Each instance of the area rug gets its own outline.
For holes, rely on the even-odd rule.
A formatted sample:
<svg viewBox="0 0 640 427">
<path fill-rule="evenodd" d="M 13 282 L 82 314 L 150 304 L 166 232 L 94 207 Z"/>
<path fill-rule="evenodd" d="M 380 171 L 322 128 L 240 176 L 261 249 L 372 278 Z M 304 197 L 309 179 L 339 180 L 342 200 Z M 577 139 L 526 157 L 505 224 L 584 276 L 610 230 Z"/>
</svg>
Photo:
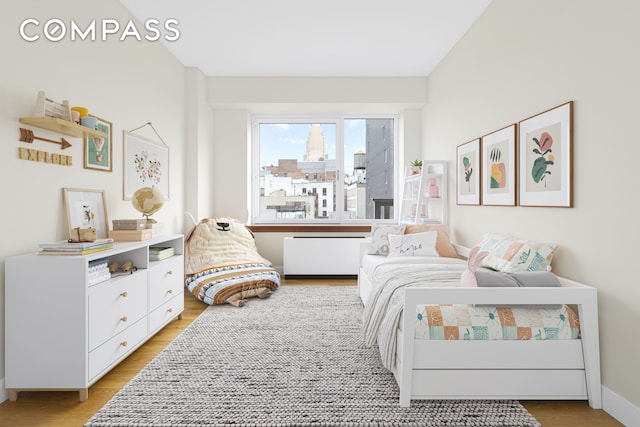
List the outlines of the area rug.
<svg viewBox="0 0 640 427">
<path fill-rule="evenodd" d="M 445 400 L 413 401 L 409 408 L 399 407 L 399 390 L 391 373 L 382 367 L 377 348 L 365 348 L 361 326 L 362 308 L 353 286 L 282 286 L 268 300 L 251 299 L 245 307 L 213 306 L 206 309 L 202 314 L 87 422 L 85 426 L 237 426 L 255 427 L 316 426 L 338 427 L 401 426 L 541 426 L 518 402 L 511 400 Z"/>
</svg>

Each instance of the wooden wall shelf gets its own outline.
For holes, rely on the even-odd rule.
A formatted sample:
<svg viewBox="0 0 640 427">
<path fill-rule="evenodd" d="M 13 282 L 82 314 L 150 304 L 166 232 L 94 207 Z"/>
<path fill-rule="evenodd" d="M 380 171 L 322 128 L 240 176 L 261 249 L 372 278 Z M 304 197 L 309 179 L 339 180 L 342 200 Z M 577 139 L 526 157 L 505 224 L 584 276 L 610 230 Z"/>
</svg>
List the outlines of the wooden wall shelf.
<svg viewBox="0 0 640 427">
<path fill-rule="evenodd" d="M 78 137 L 80 138 L 86 136 L 107 138 L 106 133 L 95 130 L 64 120 L 55 118 L 43 117 L 29 117 L 27 118 L 21 118 L 18 120 L 22 123 L 34 126 L 56 132 L 73 137 Z"/>
</svg>

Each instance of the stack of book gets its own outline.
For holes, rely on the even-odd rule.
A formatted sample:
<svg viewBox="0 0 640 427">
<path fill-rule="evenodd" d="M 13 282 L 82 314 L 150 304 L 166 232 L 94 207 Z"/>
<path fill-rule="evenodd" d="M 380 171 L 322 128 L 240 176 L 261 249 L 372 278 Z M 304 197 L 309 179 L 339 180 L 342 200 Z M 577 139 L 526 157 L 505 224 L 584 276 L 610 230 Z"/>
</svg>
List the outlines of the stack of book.
<svg viewBox="0 0 640 427">
<path fill-rule="evenodd" d="M 62 241 L 51 243 L 44 243 L 39 245 L 40 250 L 40 254 L 47 255 L 85 255 L 101 251 L 112 249 L 115 241 L 111 238 L 101 238 L 103 239 L 98 239 L 93 242 L 74 242 Z"/>
<path fill-rule="evenodd" d="M 111 278 L 111 274 L 108 267 L 108 259 L 102 258 L 103 259 L 94 260 L 89 262 L 88 273 L 88 284 L 89 286 L 97 284 L 110 279 Z"/>
<path fill-rule="evenodd" d="M 159 261 L 170 257 L 174 255 L 175 251 L 173 247 L 157 247 L 153 246 L 149 248 L 149 261 Z"/>
</svg>

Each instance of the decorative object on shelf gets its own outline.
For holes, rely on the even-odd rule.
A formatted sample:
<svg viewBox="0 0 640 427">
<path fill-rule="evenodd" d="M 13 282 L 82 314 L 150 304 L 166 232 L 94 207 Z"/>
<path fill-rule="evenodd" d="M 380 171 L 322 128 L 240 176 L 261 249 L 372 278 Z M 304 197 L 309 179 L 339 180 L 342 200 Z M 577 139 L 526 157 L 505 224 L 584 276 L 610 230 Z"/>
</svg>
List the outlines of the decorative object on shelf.
<svg viewBox="0 0 640 427">
<path fill-rule="evenodd" d="M 481 191 L 480 184 L 481 164 L 480 137 L 466 143 L 457 146 L 456 165 L 457 205 L 480 205 L 480 193 Z"/>
<path fill-rule="evenodd" d="M 113 226 L 112 230 L 142 230 L 146 228 L 147 223 L 145 219 L 121 219 L 119 220 L 113 220 L 112 222 Z"/>
<path fill-rule="evenodd" d="M 77 123 L 79 124 L 79 121 L 81 118 L 89 115 L 89 111 L 88 108 L 80 106 L 75 106 L 70 108 L 72 112 L 74 111 L 78 113 L 78 119 L 79 119 Z"/>
<path fill-rule="evenodd" d="M 429 179 L 426 189 L 426 196 L 430 198 L 438 198 L 439 196 L 439 188 L 437 184 L 435 179 Z"/>
<path fill-rule="evenodd" d="M 76 227 L 72 231 L 68 240 L 69 243 L 90 242 L 94 242 L 97 237 L 95 228 L 87 228 Z"/>
<path fill-rule="evenodd" d="M 81 125 L 89 128 L 90 129 L 97 130 L 97 120 L 95 117 L 91 116 L 84 116 L 86 117 L 81 117 L 80 122 Z"/>
<path fill-rule="evenodd" d="M 130 132 L 124 131 L 124 200 L 132 200 L 133 194 L 142 187 L 151 187 L 159 191 L 166 201 L 169 199 L 169 147 Z"/>
<path fill-rule="evenodd" d="M 112 135 L 112 123 L 96 116 L 88 116 L 96 121 L 95 129 L 99 131 L 105 133 L 105 137 L 90 135 L 85 135 L 84 142 L 84 168 L 98 170 L 108 172 L 112 172 L 112 154 L 113 150 Z"/>
<path fill-rule="evenodd" d="M 142 241 L 151 239 L 153 236 L 153 231 L 150 229 L 145 229 L 141 230 L 108 230 L 108 236 L 116 241 Z"/>
<path fill-rule="evenodd" d="M 105 190 L 63 188 L 64 201 L 67 214 L 68 232 L 71 237 L 74 228 L 95 228 L 96 232 L 96 238 L 100 239 L 108 237 L 108 220 L 107 216 Z"/>
<path fill-rule="evenodd" d="M 482 205 L 491 205 L 515 206 L 516 202 L 516 123 L 493 132 L 482 137 Z"/>
<path fill-rule="evenodd" d="M 134 266 L 132 260 L 126 260 L 121 264 L 116 261 L 109 262 L 108 266 L 108 270 L 112 277 L 119 275 L 128 274 L 133 274 L 133 272 L 137 271 L 137 267 Z"/>
<path fill-rule="evenodd" d="M 138 211 L 142 213 L 146 220 L 147 225 L 150 223 L 157 223 L 155 219 L 150 218 L 151 215 L 161 209 L 164 203 L 164 197 L 159 191 L 152 187 L 143 187 L 134 192 L 131 199 L 133 207 Z"/>
<path fill-rule="evenodd" d="M 410 174 L 411 175 L 417 175 L 421 173 L 422 165 L 422 160 L 416 159 L 411 163 Z"/>
<path fill-rule="evenodd" d="M 62 150 L 63 150 L 72 146 L 66 139 L 62 138 L 61 137 L 61 141 L 57 141 L 50 139 L 35 136 L 32 130 L 27 129 L 23 128 L 20 128 L 20 142 L 33 143 L 34 140 L 38 140 L 58 144 L 60 145 Z"/>
<path fill-rule="evenodd" d="M 573 207 L 572 183 L 572 120 L 573 100 L 519 122 L 519 206 Z"/>
<path fill-rule="evenodd" d="M 34 112 L 34 116 L 39 117 L 46 117 L 60 119 L 68 121 L 72 121 L 71 111 L 68 100 L 63 100 L 62 102 L 58 102 L 45 96 L 45 91 L 39 91 L 37 96 L 36 105 Z"/>
</svg>

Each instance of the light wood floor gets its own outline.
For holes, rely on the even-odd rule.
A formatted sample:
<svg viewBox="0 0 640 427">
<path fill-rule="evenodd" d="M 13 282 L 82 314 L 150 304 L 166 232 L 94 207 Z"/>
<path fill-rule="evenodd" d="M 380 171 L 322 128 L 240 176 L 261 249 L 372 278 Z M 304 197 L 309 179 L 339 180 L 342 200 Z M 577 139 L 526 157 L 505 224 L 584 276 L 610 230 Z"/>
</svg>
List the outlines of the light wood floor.
<svg viewBox="0 0 640 427">
<path fill-rule="evenodd" d="M 121 388 L 157 354 L 197 317 L 207 306 L 187 292 L 185 296 L 185 309 L 182 319 L 173 321 L 115 368 L 92 386 L 89 391 L 89 399 L 84 402 L 79 402 L 77 392 L 21 392 L 17 401 L 13 402 L 6 401 L 0 404 L 0 427 L 44 426 L 49 427 L 68 427 L 81 426 L 95 413 Z M 554 402 L 521 402 L 544 427 L 565 426 L 598 427 L 622 426 L 604 411 L 591 409 L 586 402 L 580 401 L 573 402 L 558 401 Z M 283 280 L 282 285 L 355 285 L 355 280 Z"/>
</svg>

